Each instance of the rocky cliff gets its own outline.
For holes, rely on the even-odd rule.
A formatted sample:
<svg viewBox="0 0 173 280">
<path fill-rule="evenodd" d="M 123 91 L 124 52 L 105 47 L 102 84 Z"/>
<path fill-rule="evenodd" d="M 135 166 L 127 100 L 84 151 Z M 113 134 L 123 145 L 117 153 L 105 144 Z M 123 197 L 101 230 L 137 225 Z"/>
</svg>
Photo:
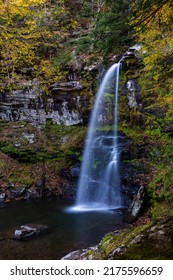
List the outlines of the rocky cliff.
<svg viewBox="0 0 173 280">
<path fill-rule="evenodd" d="M 11 94 L 7 93 L 0 93 L 0 118 L 4 120 L 11 121 L 26 121 L 36 126 L 40 126 L 46 123 L 47 120 L 52 120 L 53 123 L 58 124 L 67 125 L 65 126 L 79 124 L 83 122 L 82 107 L 88 107 L 88 100 L 87 96 L 80 96 L 80 94 L 83 89 L 83 85 L 78 81 L 71 81 L 53 84 L 50 89 L 50 93 L 46 96 L 39 88 L 39 83 L 36 81 L 32 81 L 24 86 L 25 87 L 18 90 L 14 90 Z"/>
</svg>

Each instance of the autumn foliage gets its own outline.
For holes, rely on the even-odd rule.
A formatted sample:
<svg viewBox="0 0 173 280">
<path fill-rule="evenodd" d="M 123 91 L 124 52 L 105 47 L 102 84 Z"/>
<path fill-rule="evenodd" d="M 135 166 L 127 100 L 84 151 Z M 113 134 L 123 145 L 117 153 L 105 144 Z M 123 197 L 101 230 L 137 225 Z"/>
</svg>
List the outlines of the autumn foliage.
<svg viewBox="0 0 173 280">
<path fill-rule="evenodd" d="M 57 56 L 60 56 L 63 51 L 64 43 L 71 32 L 75 28 L 77 24 L 74 19 L 68 17 L 68 10 L 65 6 L 63 0 L 54 1 L 38 0 L 0 0 L 0 26 L 1 30 L 0 41 L 0 54 L 1 58 L 0 79 L 0 87 L 8 91 L 21 83 L 21 80 L 27 79 L 27 74 L 42 81 L 42 85 L 44 88 L 44 80 L 46 84 L 61 79 L 62 74 L 58 66 L 55 62 Z"/>
</svg>

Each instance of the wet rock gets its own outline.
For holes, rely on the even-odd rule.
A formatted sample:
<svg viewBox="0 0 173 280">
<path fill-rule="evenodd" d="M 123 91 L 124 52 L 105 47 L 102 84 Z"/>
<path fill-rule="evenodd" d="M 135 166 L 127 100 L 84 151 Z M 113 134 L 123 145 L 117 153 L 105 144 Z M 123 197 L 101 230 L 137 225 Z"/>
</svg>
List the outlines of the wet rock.
<svg viewBox="0 0 173 280">
<path fill-rule="evenodd" d="M 63 260 L 80 260 L 91 259 L 93 258 L 89 258 L 88 253 L 90 250 L 95 251 L 99 248 L 96 246 L 94 247 L 90 247 L 86 249 L 82 249 L 74 251 L 73 251 L 66 255 L 62 258 L 60 259 Z"/>
<path fill-rule="evenodd" d="M 5 202 L 6 194 L 4 193 L 0 193 L 0 203 L 1 203 Z"/>
<path fill-rule="evenodd" d="M 110 258 L 115 255 L 122 255 L 123 254 L 125 250 L 125 246 L 123 245 L 121 245 L 121 246 L 115 249 L 110 256 Z"/>
<path fill-rule="evenodd" d="M 71 168 L 70 169 L 70 175 L 75 178 L 78 178 L 80 174 L 80 166 L 77 165 Z"/>
<path fill-rule="evenodd" d="M 140 49 L 142 48 L 142 44 L 135 44 L 126 51 L 121 59 L 122 63 L 123 61 L 123 65 L 126 64 L 127 64 L 128 69 L 130 69 L 133 65 L 136 68 L 135 66 L 137 66 L 137 63 L 140 62 L 139 53 Z"/>
<path fill-rule="evenodd" d="M 77 260 L 81 259 L 82 255 L 82 254 L 87 252 L 87 249 L 80 249 L 82 250 L 78 250 L 71 252 L 63 257 L 63 258 L 60 259 L 62 260 Z"/>
<path fill-rule="evenodd" d="M 65 180 L 62 184 L 62 195 L 63 197 L 71 199 L 71 198 L 75 198 L 76 194 L 76 184 L 74 183 L 68 182 L 70 181 Z"/>
<path fill-rule="evenodd" d="M 28 224 L 20 226 L 20 228 L 15 230 L 15 232 L 13 238 L 19 240 L 25 240 L 29 238 L 38 236 L 48 231 L 49 229 L 49 227 L 45 225 L 35 224 Z"/>
<path fill-rule="evenodd" d="M 14 188 L 15 187 L 15 183 L 13 182 L 9 182 L 8 187 L 10 188 Z"/>
<path fill-rule="evenodd" d="M 144 202 L 145 195 L 146 191 L 145 193 L 145 188 L 142 186 L 141 186 L 138 191 L 137 195 L 134 198 L 131 205 L 130 205 L 125 214 L 124 220 L 127 222 L 134 222 L 138 216 L 141 210 L 142 206 Z"/>
<path fill-rule="evenodd" d="M 27 190 L 26 198 L 29 200 L 36 199 L 40 199 L 42 196 L 42 190 L 41 192 L 39 187 L 35 187 L 33 186 L 28 189 Z"/>
<path fill-rule="evenodd" d="M 7 191 L 7 197 L 11 199 L 19 197 L 25 194 L 26 190 L 26 188 L 24 187 L 16 187 L 18 188 L 10 189 Z"/>
</svg>

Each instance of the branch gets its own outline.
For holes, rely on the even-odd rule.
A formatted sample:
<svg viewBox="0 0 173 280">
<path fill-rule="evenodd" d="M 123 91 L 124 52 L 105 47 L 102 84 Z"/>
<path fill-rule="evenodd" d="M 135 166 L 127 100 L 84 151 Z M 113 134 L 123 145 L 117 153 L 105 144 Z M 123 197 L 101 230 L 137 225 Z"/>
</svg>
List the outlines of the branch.
<svg viewBox="0 0 173 280">
<path fill-rule="evenodd" d="M 131 27 L 130 29 L 131 29 L 139 25 L 148 19 L 149 19 L 160 10 L 166 3 L 170 1 L 171 0 L 165 0 L 162 4 L 151 13 L 144 18 L 142 19 Z M 151 20 L 147 21 L 149 22 Z"/>
</svg>

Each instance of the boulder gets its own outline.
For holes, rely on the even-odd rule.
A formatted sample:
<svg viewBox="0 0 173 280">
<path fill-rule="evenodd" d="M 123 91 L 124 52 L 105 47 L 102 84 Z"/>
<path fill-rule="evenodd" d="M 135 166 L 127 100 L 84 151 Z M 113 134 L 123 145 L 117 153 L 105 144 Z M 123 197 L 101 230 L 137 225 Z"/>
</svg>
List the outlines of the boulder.
<svg viewBox="0 0 173 280">
<path fill-rule="evenodd" d="M 75 166 L 70 168 L 70 175 L 74 178 L 78 178 L 80 174 L 80 166 L 78 165 Z"/>
<path fill-rule="evenodd" d="M 0 193 L 0 203 L 3 203 L 5 201 L 6 195 L 4 192 L 2 193 Z"/>
<path fill-rule="evenodd" d="M 14 188 L 8 189 L 7 193 L 7 197 L 10 199 L 18 198 L 19 197 L 25 194 L 26 190 L 26 188 L 24 187 L 16 187 L 18 188 Z"/>
<path fill-rule="evenodd" d="M 83 260 L 88 259 L 88 258 L 87 254 L 90 250 L 95 251 L 99 248 L 96 246 L 92 247 L 89 247 L 85 249 L 81 249 L 74 251 L 73 251 L 61 258 L 61 260 Z"/>
<path fill-rule="evenodd" d="M 126 222 L 130 222 L 130 223 L 135 221 L 139 214 L 143 205 L 145 197 L 145 190 L 144 186 L 141 186 L 138 191 L 136 196 L 134 198 L 131 204 L 127 210 L 125 214 L 124 219 Z"/>
<path fill-rule="evenodd" d="M 36 187 L 34 186 L 31 187 L 27 189 L 26 198 L 26 199 L 30 200 L 34 199 L 38 199 L 42 198 L 42 192 L 38 185 L 38 183 Z"/>
<path fill-rule="evenodd" d="M 25 240 L 29 238 L 38 236 L 48 231 L 49 229 L 49 227 L 45 225 L 37 224 L 28 224 L 20 226 L 20 228 L 15 230 L 15 232 L 13 238 L 19 240 Z"/>
<path fill-rule="evenodd" d="M 81 259 L 81 256 L 82 254 L 87 252 L 87 249 L 83 249 L 79 250 L 73 251 L 61 258 L 61 260 L 77 260 Z"/>
<path fill-rule="evenodd" d="M 35 133 L 29 133 L 23 132 L 22 134 L 23 138 L 25 138 L 28 142 L 30 144 L 34 144 L 35 143 L 37 139 L 36 138 Z"/>
<path fill-rule="evenodd" d="M 128 101 L 128 105 L 130 109 L 135 109 L 139 108 L 138 109 L 142 108 L 140 93 L 140 89 L 139 86 L 138 81 L 137 79 L 129 79 L 126 83 L 125 85 L 124 92 L 126 94 Z"/>
</svg>

